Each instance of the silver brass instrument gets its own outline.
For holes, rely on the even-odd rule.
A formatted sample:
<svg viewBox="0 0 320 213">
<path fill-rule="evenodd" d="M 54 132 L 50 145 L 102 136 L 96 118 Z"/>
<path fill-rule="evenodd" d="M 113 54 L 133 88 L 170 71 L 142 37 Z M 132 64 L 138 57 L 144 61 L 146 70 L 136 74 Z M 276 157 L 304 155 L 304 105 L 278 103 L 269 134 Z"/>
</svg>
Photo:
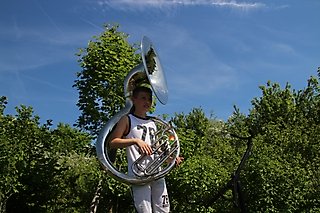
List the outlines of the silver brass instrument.
<svg viewBox="0 0 320 213">
<path fill-rule="evenodd" d="M 124 83 L 124 91 L 126 99 L 125 107 L 110 119 L 101 130 L 96 141 L 96 150 L 98 158 L 102 164 L 102 165 L 111 176 L 120 181 L 129 184 L 142 185 L 165 176 L 174 167 L 176 158 L 179 156 L 180 150 L 180 144 L 176 133 L 173 127 L 169 124 L 157 118 L 152 118 L 157 125 L 156 142 L 151 146 L 153 151 L 151 156 L 153 160 L 152 160 L 146 165 L 142 166 L 141 162 L 144 161 L 145 155 L 141 155 L 133 164 L 131 169 L 136 176 L 133 177 L 119 171 L 113 164 L 113 160 L 116 150 L 111 150 L 108 144 L 110 139 L 109 138 L 113 129 L 121 117 L 129 113 L 132 106 L 131 95 L 134 88 L 142 84 L 146 84 L 150 85 L 156 97 L 162 104 L 166 104 L 168 99 L 168 92 L 166 80 L 160 64 L 159 59 L 153 45 L 149 39 L 144 36 L 141 42 L 141 52 L 142 62 L 130 71 L 126 77 Z"/>
</svg>

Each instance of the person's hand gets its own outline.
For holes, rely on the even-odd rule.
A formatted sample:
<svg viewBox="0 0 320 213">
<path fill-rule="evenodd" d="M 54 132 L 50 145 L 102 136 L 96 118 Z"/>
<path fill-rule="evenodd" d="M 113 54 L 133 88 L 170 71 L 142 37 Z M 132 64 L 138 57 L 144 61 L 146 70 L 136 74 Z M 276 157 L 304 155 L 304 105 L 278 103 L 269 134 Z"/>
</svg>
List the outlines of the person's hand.
<svg viewBox="0 0 320 213">
<path fill-rule="evenodd" d="M 182 162 L 184 159 L 182 156 L 178 156 L 176 159 L 176 166 L 179 166 Z"/>
<path fill-rule="evenodd" d="M 135 142 L 136 144 L 139 148 L 140 154 L 151 155 L 153 151 L 152 150 L 151 146 L 149 145 L 144 141 L 140 139 L 135 139 Z"/>
</svg>

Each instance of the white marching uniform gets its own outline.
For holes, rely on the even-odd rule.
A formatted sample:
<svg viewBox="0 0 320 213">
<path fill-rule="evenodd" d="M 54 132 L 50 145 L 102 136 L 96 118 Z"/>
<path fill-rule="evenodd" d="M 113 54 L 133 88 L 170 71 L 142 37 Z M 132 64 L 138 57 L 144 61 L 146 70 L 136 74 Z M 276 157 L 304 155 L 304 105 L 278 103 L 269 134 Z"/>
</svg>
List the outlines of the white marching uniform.
<svg viewBox="0 0 320 213">
<path fill-rule="evenodd" d="M 138 213 L 170 213 L 170 208 L 169 199 L 166 186 L 165 179 L 161 177 L 159 180 L 153 181 L 144 185 L 132 185 L 132 189 L 134 202 L 135 207 Z M 141 139 L 150 145 L 155 142 L 155 133 L 157 129 L 155 123 L 151 119 L 138 117 L 132 114 L 129 114 L 129 131 L 125 138 L 137 138 Z M 126 147 L 126 151 L 128 162 L 128 175 L 134 176 L 132 169 L 132 165 L 135 160 L 139 158 L 140 154 L 139 151 L 139 147 L 136 145 L 133 145 Z M 152 160 L 151 157 L 145 161 Z"/>
</svg>

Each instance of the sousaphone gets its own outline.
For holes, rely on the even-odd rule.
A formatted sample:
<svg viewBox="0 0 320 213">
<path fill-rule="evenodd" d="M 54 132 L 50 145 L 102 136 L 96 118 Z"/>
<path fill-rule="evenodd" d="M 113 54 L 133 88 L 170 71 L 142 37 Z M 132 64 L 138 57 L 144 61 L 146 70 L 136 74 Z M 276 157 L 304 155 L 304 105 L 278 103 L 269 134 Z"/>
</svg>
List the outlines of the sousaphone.
<svg viewBox="0 0 320 213">
<path fill-rule="evenodd" d="M 124 94 L 126 99 L 126 103 L 124 108 L 110 119 L 101 130 L 96 141 L 96 150 L 98 158 L 104 168 L 111 176 L 120 181 L 129 184 L 142 185 L 165 176 L 174 167 L 176 158 L 179 156 L 180 148 L 178 137 L 173 127 L 169 124 L 157 118 L 153 118 L 157 126 L 156 138 L 156 142 L 152 144 L 153 154 L 152 153 L 153 160 L 147 165 L 140 164 L 145 156 L 143 155 L 133 164 L 132 169 L 135 176 L 130 176 L 123 172 L 121 172 L 115 167 L 114 162 L 116 150 L 111 150 L 108 145 L 111 132 L 121 117 L 129 113 L 131 108 L 133 105 L 131 99 L 132 92 L 135 87 L 146 84 L 150 85 L 155 95 L 159 102 L 165 105 L 168 100 L 168 91 L 165 76 L 155 49 L 150 39 L 144 36 L 141 42 L 141 52 L 142 62 L 130 71 L 126 77 L 124 83 Z"/>
</svg>

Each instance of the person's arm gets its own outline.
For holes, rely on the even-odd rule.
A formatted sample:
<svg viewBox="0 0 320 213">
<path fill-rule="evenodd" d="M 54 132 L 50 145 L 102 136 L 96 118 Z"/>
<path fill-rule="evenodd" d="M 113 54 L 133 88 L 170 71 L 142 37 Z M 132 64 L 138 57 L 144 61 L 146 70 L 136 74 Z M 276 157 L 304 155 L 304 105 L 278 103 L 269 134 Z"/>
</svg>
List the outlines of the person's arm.
<svg viewBox="0 0 320 213">
<path fill-rule="evenodd" d="M 137 138 L 123 138 L 124 134 L 129 131 L 129 120 L 128 116 L 125 116 L 121 118 L 117 124 L 114 131 L 112 133 L 111 139 L 112 137 L 112 139 L 109 144 L 111 149 L 118 148 L 123 148 L 132 145 L 136 145 L 140 148 L 140 152 L 143 154 L 151 155 L 152 154 L 152 150 L 150 146 L 142 140 Z"/>
</svg>

